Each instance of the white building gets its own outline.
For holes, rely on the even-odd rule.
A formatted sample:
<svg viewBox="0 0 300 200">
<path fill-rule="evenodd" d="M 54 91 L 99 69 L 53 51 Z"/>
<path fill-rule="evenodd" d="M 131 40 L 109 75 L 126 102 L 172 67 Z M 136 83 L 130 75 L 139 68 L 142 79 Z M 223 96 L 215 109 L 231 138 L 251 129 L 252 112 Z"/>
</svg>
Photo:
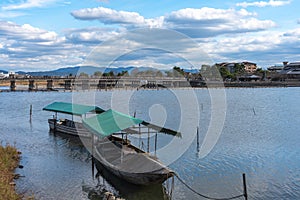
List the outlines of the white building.
<svg viewBox="0 0 300 200">
<path fill-rule="evenodd" d="M 4 79 L 9 77 L 9 74 L 5 74 L 2 72 L 0 72 L 0 79 Z"/>
<path fill-rule="evenodd" d="M 284 67 L 283 68 L 280 73 L 283 74 L 298 75 L 300 75 L 300 62 L 292 62 L 294 63 L 283 62 Z"/>
</svg>

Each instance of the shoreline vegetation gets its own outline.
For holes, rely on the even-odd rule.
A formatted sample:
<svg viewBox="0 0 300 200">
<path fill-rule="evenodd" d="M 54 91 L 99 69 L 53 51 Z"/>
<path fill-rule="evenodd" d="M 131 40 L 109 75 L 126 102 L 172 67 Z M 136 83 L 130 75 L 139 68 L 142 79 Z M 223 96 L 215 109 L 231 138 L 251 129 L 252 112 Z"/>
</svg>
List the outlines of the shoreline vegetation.
<svg viewBox="0 0 300 200">
<path fill-rule="evenodd" d="M 16 193 L 14 179 L 18 178 L 18 174 L 14 174 L 15 169 L 19 166 L 20 156 L 21 153 L 13 146 L 9 145 L 3 146 L 0 143 L 0 195 L 0 199 L 2 199 L 17 200 L 22 199 L 22 195 Z"/>
</svg>

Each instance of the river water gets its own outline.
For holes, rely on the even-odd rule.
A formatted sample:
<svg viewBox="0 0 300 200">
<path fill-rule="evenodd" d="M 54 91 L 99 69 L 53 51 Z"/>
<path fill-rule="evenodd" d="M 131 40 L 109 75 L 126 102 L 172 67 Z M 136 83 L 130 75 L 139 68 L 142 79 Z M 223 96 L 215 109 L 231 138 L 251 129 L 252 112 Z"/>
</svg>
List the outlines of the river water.
<svg viewBox="0 0 300 200">
<path fill-rule="evenodd" d="M 182 131 L 182 139 L 176 137 L 175 141 L 184 141 L 184 144 L 171 147 L 167 152 L 172 158 L 177 157 L 169 165 L 186 183 L 199 192 L 212 197 L 230 197 L 243 193 L 242 180 L 242 173 L 246 173 L 249 199 L 300 199 L 300 108 L 299 104 L 300 94 L 300 88 L 240 88 L 238 89 L 225 89 L 225 103 L 226 109 L 222 111 L 225 117 L 221 127 L 220 137 L 216 139 L 216 143 L 206 156 L 197 151 L 196 132 L 196 127 L 199 126 L 199 140 L 200 146 L 204 144 L 206 135 L 213 116 L 212 107 L 213 101 L 207 89 L 198 89 L 193 91 L 197 100 L 197 109 L 188 95 L 192 90 L 177 90 L 176 92 L 168 90 L 110 91 L 100 91 L 93 94 L 97 105 L 105 109 L 113 108 L 122 111 L 128 103 L 129 114 L 135 113 L 139 118 L 155 121 L 156 117 L 166 117 L 165 125 L 170 128 L 176 129 L 180 128 L 180 122 L 185 120 L 189 121 Z M 68 92 L 6 92 L 0 94 L 0 140 L 4 146 L 7 143 L 14 144 L 22 153 L 21 164 L 25 167 L 16 171 L 25 176 L 17 181 L 17 191 L 29 195 L 34 194 L 36 199 L 90 199 L 92 192 L 96 193 L 99 188 L 99 183 L 97 179 L 93 179 L 90 155 L 81 144 L 79 140 L 60 135 L 49 133 L 47 120 L 53 114 L 42 110 L 43 107 L 55 101 L 73 102 L 75 94 Z M 146 188 L 130 188 L 120 181 L 113 181 L 109 173 L 104 178 L 100 177 L 100 182 L 108 190 L 127 199 L 164 199 L 163 189 L 168 185 Z M 173 193 L 173 199 L 204 199 L 193 193 L 175 178 Z M 162 150 L 164 145 L 169 144 L 174 140 L 167 135 L 162 135 L 158 145 Z M 169 162 L 166 152 L 161 152 L 162 161 Z M 79 94 L 75 98 L 89 99 L 90 95 Z M 30 104 L 33 108 L 33 113 L 31 121 L 29 116 Z M 199 123 L 195 124 L 193 118 L 199 118 Z M 131 98 L 122 100 L 123 96 Z M 132 138 L 133 143 L 137 138 Z M 196 117 L 193 113 L 199 113 Z M 186 95 L 186 99 L 181 98 Z"/>
</svg>

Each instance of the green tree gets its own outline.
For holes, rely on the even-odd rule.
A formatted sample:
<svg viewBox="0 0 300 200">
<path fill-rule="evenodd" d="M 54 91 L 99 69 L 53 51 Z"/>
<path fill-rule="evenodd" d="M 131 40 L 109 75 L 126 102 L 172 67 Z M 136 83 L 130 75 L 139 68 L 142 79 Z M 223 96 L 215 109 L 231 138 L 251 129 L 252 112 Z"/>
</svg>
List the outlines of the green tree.
<svg viewBox="0 0 300 200">
<path fill-rule="evenodd" d="M 79 75 L 80 78 L 88 78 L 89 76 L 87 73 L 83 72 L 82 71 Z"/>
<path fill-rule="evenodd" d="M 243 65 L 240 63 L 235 63 L 234 68 L 234 73 L 237 74 L 241 74 L 245 73 L 245 69 L 244 65 Z"/>
<path fill-rule="evenodd" d="M 233 76 L 228 70 L 226 67 L 221 67 L 220 66 L 219 71 L 223 79 L 224 80 L 228 78 L 232 78 Z"/>
<path fill-rule="evenodd" d="M 100 77 L 101 75 L 102 77 L 102 72 L 100 71 L 96 71 L 95 73 L 94 71 L 94 76 Z"/>
<path fill-rule="evenodd" d="M 129 76 L 128 71 L 124 71 L 120 72 L 116 75 L 119 76 L 128 76 L 128 74 Z"/>
<path fill-rule="evenodd" d="M 114 75 L 113 71 L 109 71 L 111 72 L 106 73 L 108 72 L 103 73 L 103 76 L 106 77 L 114 77 Z"/>
</svg>

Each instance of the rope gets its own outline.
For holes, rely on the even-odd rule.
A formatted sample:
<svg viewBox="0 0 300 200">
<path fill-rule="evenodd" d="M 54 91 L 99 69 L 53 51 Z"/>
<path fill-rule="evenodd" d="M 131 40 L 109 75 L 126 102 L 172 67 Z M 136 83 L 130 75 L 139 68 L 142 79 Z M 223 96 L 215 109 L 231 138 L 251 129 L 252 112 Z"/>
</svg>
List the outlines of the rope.
<svg viewBox="0 0 300 200">
<path fill-rule="evenodd" d="M 229 200 L 236 199 L 242 197 L 244 197 L 244 194 L 239 195 L 227 198 L 215 198 L 204 195 L 200 193 L 195 190 L 181 179 L 176 173 L 175 175 L 182 184 L 184 185 L 190 190 L 194 193 L 204 198 L 212 200 Z"/>
</svg>

